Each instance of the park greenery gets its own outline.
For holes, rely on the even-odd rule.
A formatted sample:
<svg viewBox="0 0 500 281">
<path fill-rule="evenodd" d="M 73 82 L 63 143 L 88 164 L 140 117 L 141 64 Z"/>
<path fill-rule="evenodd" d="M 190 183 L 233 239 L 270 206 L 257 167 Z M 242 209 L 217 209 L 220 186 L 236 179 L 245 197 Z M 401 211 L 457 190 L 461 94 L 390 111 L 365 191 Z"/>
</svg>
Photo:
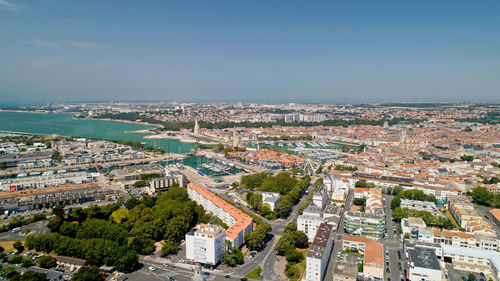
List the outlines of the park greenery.
<svg viewBox="0 0 500 281">
<path fill-rule="evenodd" d="M 289 172 L 282 172 L 274 176 L 272 176 L 264 172 L 243 176 L 240 184 L 250 191 L 250 192 L 255 190 L 262 191 L 275 192 L 281 194 L 281 200 L 276 206 L 274 210 L 270 215 L 274 218 L 286 218 L 290 212 L 291 209 L 296 203 L 305 191 L 310 181 L 310 176 L 305 176 L 301 178 L 292 177 Z M 256 207 L 259 212 L 262 210 L 262 203 L 261 205 L 258 200 L 260 198 L 255 195 L 250 195 L 249 199 L 252 199 L 251 204 L 252 208 Z"/>
<path fill-rule="evenodd" d="M 316 180 L 314 184 L 313 189 L 309 195 L 307 200 L 306 201 L 303 205 L 299 207 L 298 214 L 301 215 L 305 209 L 313 200 L 313 196 L 315 192 L 316 192 L 318 188 L 323 182 L 323 178 L 320 178 Z"/>
<path fill-rule="evenodd" d="M 336 165 L 334 169 L 340 171 L 353 171 L 353 172 L 358 170 L 358 168 L 356 167 L 343 165 L 337 164 L 339 165 Z"/>
<path fill-rule="evenodd" d="M 429 195 L 425 194 L 422 190 L 415 189 L 405 190 L 400 186 L 396 186 L 392 191 L 392 193 L 396 196 L 392 199 L 391 204 L 391 209 L 395 209 L 401 206 L 401 199 L 405 199 L 423 201 L 433 202 L 433 203 L 437 204 L 438 202 L 437 198 L 433 195 Z"/>
<path fill-rule="evenodd" d="M 373 183 L 367 183 L 366 180 L 358 180 L 357 182 L 356 180 L 355 187 L 362 188 L 374 188 L 377 186 Z"/>
<path fill-rule="evenodd" d="M 456 227 L 451 220 L 447 217 L 439 215 L 434 215 L 429 212 L 425 211 L 413 210 L 413 209 L 397 207 L 393 210 L 392 214 L 393 218 L 399 221 L 404 218 L 412 217 L 416 217 L 420 218 L 424 221 L 426 225 L 432 227 L 436 227 L 448 229 L 453 229 Z"/>
<path fill-rule="evenodd" d="M 232 246 L 230 241 L 226 240 L 226 250 L 222 259 L 222 263 L 231 267 L 245 263 L 244 262 L 244 258 L 241 250 L 237 248 Z"/>
<path fill-rule="evenodd" d="M 245 235 L 244 239 L 247 246 L 250 250 L 260 250 L 264 247 L 265 243 L 266 242 L 270 239 L 272 227 L 267 223 L 263 222 L 261 222 L 261 223 L 257 225 L 254 231 L 246 234 Z"/>
<path fill-rule="evenodd" d="M 39 264 L 39 265 L 41 268 L 45 268 L 47 269 L 52 268 L 56 266 L 57 259 L 56 258 L 49 255 L 44 255 L 40 257 L 35 261 Z"/>
<path fill-rule="evenodd" d="M 60 205 L 53 209 L 54 217 L 49 220 L 47 227 L 51 230 L 51 234 L 31 235 L 27 236 L 25 246 L 29 249 L 86 259 L 88 265 L 100 266 L 104 264 L 115 267 L 118 271 L 129 272 L 138 268 L 138 254 L 151 254 L 155 249 L 154 242 L 163 240 L 166 246 L 162 251 L 162 255 L 167 255 L 177 250 L 179 243 L 190 229 L 198 223 L 207 223 L 211 218 L 205 214 L 204 208 L 189 199 L 186 189 L 175 186 L 155 197 L 145 197 L 141 199 L 132 198 L 122 205 L 118 203 L 101 206 L 93 205 L 85 209 L 79 207 L 66 210 Z"/>
<path fill-rule="evenodd" d="M 139 178 L 133 185 L 137 187 L 144 186 L 150 181 L 153 179 L 161 177 L 161 175 L 157 173 L 147 173 L 145 174 L 141 174 Z"/>
<path fill-rule="evenodd" d="M 105 279 L 98 268 L 95 266 L 89 266 L 85 265 L 80 268 L 74 275 L 72 279 L 74 281 L 104 281 Z"/>
<path fill-rule="evenodd" d="M 276 250 L 278 254 L 286 257 L 287 263 L 285 271 L 286 276 L 292 280 L 297 280 L 300 276 L 300 271 L 297 264 L 304 260 L 304 256 L 297 248 L 303 249 L 307 248 L 309 244 L 307 235 L 303 232 L 297 230 L 297 226 L 295 222 L 289 222 L 285 228 L 283 236 L 281 237 L 276 245 Z"/>
<path fill-rule="evenodd" d="M 495 193 L 489 191 L 488 188 L 479 186 L 474 188 L 473 188 L 471 192 L 469 192 L 469 194 L 474 202 L 480 205 L 488 206 L 489 207 L 500 208 L 500 194 L 493 194 Z"/>
<path fill-rule="evenodd" d="M 258 280 L 262 279 L 262 267 L 260 266 L 258 266 L 251 271 L 244 276 L 251 279 L 255 279 Z"/>
</svg>

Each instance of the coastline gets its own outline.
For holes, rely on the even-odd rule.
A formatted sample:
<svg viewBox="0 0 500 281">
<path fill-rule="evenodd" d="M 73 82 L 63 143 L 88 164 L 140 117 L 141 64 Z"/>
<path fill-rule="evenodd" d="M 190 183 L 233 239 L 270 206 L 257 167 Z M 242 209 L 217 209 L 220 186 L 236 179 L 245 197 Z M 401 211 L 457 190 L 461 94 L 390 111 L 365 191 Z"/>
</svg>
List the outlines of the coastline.
<svg viewBox="0 0 500 281">
<path fill-rule="evenodd" d="M 51 112 L 43 111 L 34 111 L 24 110 L 4 109 L 0 109 L 0 112 L 9 112 L 26 113 L 43 114 L 47 114 Z"/>
<path fill-rule="evenodd" d="M 126 123 L 133 124 L 137 124 L 142 125 L 151 126 L 155 127 L 160 128 L 163 126 L 158 124 L 153 124 L 145 122 L 136 121 L 124 120 L 119 119 L 103 118 L 75 118 L 73 115 L 72 119 L 77 120 L 94 120 L 109 121 Z M 143 129 L 146 130 L 151 130 L 149 129 Z M 129 131 L 132 132 L 137 132 L 135 131 Z M 143 130 L 138 130 L 141 131 Z"/>
</svg>

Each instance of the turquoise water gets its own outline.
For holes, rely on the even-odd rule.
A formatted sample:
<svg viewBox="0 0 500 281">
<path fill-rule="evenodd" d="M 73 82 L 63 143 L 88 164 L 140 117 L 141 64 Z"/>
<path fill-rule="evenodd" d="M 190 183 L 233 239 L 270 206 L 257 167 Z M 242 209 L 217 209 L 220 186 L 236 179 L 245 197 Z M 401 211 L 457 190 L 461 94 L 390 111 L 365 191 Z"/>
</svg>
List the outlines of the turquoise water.
<svg viewBox="0 0 500 281">
<path fill-rule="evenodd" d="M 111 121 L 99 120 L 80 120 L 72 119 L 73 114 L 69 113 L 50 113 L 46 114 L 18 112 L 0 112 L 0 131 L 5 131 L 20 132 L 36 134 L 56 134 L 64 136 L 73 136 L 105 139 L 110 140 L 115 139 L 137 141 L 145 142 L 150 145 L 161 146 L 166 152 L 181 153 L 187 153 L 195 146 L 189 143 L 185 143 L 175 140 L 163 140 L 142 139 L 147 134 L 129 133 L 125 131 L 134 131 L 148 129 L 154 127 L 144 125 Z"/>
</svg>

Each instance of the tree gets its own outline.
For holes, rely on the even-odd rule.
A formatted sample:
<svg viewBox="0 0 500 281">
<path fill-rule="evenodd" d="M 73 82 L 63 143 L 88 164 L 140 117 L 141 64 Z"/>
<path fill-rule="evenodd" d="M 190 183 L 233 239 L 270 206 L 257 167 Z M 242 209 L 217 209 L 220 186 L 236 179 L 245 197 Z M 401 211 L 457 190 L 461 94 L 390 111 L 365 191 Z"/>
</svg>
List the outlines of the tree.
<svg viewBox="0 0 500 281">
<path fill-rule="evenodd" d="M 47 224 L 47 226 L 50 230 L 51 232 L 55 233 L 59 232 L 61 225 L 62 227 L 63 220 L 61 217 L 58 216 L 50 218 Z"/>
<path fill-rule="evenodd" d="M 293 234 L 293 238 L 295 247 L 300 248 L 307 248 L 309 244 L 307 235 L 304 232 L 300 231 L 295 231 Z"/>
<path fill-rule="evenodd" d="M 105 280 L 99 269 L 95 266 L 82 266 L 74 275 L 72 280 L 75 281 L 103 281 Z"/>
<path fill-rule="evenodd" d="M 64 218 L 65 212 L 64 207 L 63 205 L 59 205 L 54 207 L 53 206 L 52 213 L 53 214 L 58 217 L 63 218 Z"/>
<path fill-rule="evenodd" d="M 27 268 L 33 265 L 33 263 L 32 259 L 28 258 L 23 258 L 21 263 L 22 267 Z"/>
<path fill-rule="evenodd" d="M 163 246 L 161 252 L 162 256 L 166 256 L 177 253 L 178 250 L 180 245 L 179 244 L 178 242 L 169 240 L 166 240 L 163 244 Z"/>
<path fill-rule="evenodd" d="M 296 222 L 292 222 L 294 221 L 290 222 L 286 225 L 286 226 L 284 230 L 285 234 L 287 232 L 292 232 L 297 231 L 297 226 Z"/>
<path fill-rule="evenodd" d="M 52 159 L 58 162 L 61 162 L 62 160 L 62 156 L 58 150 L 55 150 L 52 155 Z"/>
<path fill-rule="evenodd" d="M 19 252 L 23 252 L 24 251 L 24 247 L 21 241 L 18 240 L 13 243 L 13 247 Z"/>
<path fill-rule="evenodd" d="M 393 210 L 399 207 L 400 207 L 401 203 L 401 201 L 400 197 L 397 196 L 395 197 L 391 200 L 391 209 Z"/>
<path fill-rule="evenodd" d="M 225 252 L 225 253 L 222 259 L 222 262 L 227 265 L 233 267 L 244 263 L 244 260 L 243 255 L 240 249 L 233 247 L 232 248 Z"/>
<path fill-rule="evenodd" d="M 300 273 L 299 269 L 295 266 L 288 264 L 286 266 L 285 273 L 287 277 L 291 280 L 296 280 L 300 277 Z"/>
<path fill-rule="evenodd" d="M 40 267 L 48 269 L 56 266 L 57 260 L 56 258 L 49 255 L 45 255 L 40 257 L 36 260 Z"/>
<path fill-rule="evenodd" d="M 21 278 L 20 276 L 20 281 L 46 281 L 47 279 L 47 274 L 39 272 L 31 271 L 33 270 L 29 270 L 22 274 Z"/>
<path fill-rule="evenodd" d="M 364 206 L 366 202 L 366 199 L 364 198 L 356 198 L 353 200 L 353 204 L 357 206 Z"/>
<path fill-rule="evenodd" d="M 8 259 L 8 263 L 13 264 L 19 264 L 21 263 L 23 259 L 22 256 L 18 255 L 14 255 L 12 256 Z"/>
<path fill-rule="evenodd" d="M 20 276 L 15 267 L 11 266 L 10 266 L 6 268 L 2 271 L 3 276 L 4 276 L 12 280 L 17 276 Z"/>
<path fill-rule="evenodd" d="M 129 218 L 129 209 L 121 208 L 117 210 L 116 210 L 111 214 L 111 218 L 112 218 L 114 222 L 119 224 L 123 221 Z"/>
<path fill-rule="evenodd" d="M 476 277 L 473 273 L 469 273 L 467 277 L 467 280 L 470 281 L 476 281 Z"/>
<path fill-rule="evenodd" d="M 367 184 L 365 180 L 359 180 L 355 183 L 355 187 L 357 187 L 366 188 L 367 186 Z"/>
<path fill-rule="evenodd" d="M 491 193 L 486 187 L 476 187 L 472 190 L 471 195 L 472 199 L 477 203 L 481 205 L 485 205 L 488 206 L 491 204 L 491 200 L 493 197 Z"/>
<path fill-rule="evenodd" d="M 125 207 L 129 210 L 133 209 L 136 206 L 140 204 L 140 202 L 137 198 L 133 197 L 132 197 L 125 202 Z"/>
<path fill-rule="evenodd" d="M 285 252 L 285 256 L 288 262 L 291 263 L 298 263 L 303 260 L 304 257 L 302 253 L 298 251 L 294 248 L 291 248 Z"/>
</svg>

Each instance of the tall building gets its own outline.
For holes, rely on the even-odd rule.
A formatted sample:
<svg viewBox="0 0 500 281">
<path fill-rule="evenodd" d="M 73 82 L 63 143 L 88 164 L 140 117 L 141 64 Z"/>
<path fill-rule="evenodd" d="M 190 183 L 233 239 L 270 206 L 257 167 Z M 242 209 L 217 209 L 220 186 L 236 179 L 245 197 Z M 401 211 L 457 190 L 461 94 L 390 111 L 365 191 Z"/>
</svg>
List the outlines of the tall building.
<svg viewBox="0 0 500 281">
<path fill-rule="evenodd" d="M 186 260 L 204 264 L 215 265 L 221 260 L 224 254 L 225 238 L 224 228 L 218 225 L 201 224 L 190 230 L 186 235 Z"/>
<path fill-rule="evenodd" d="M 305 275 L 303 280 L 310 281 L 322 281 L 326 272 L 325 272 L 328 264 L 333 244 L 333 228 L 330 224 L 322 223 L 319 227 L 306 258 L 306 268 Z"/>
<path fill-rule="evenodd" d="M 230 226 L 226 231 L 226 237 L 231 242 L 234 247 L 240 247 L 244 242 L 244 235 L 253 231 L 253 222 L 252 218 L 224 200 L 206 189 L 197 183 L 192 182 L 187 185 L 188 196 L 193 200 L 204 207 L 204 209 L 221 219 L 225 223 Z"/>
<path fill-rule="evenodd" d="M 193 132 L 196 136 L 197 135 L 199 134 L 199 125 L 196 117 L 195 122 L 195 124 Z"/>
<path fill-rule="evenodd" d="M 312 242 L 320 225 L 326 221 L 321 214 L 321 208 L 312 203 L 311 202 L 304 210 L 303 214 L 297 217 L 297 229 L 305 233 L 308 237 L 309 242 Z"/>
</svg>

